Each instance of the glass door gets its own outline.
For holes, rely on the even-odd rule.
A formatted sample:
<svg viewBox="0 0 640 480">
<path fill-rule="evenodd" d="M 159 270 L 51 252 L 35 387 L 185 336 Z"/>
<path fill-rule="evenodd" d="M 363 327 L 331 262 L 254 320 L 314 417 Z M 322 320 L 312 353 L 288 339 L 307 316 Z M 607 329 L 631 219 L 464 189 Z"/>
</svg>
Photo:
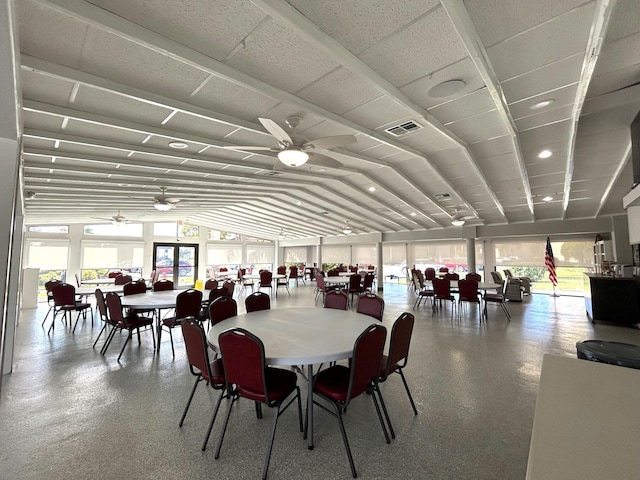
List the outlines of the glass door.
<svg viewBox="0 0 640 480">
<path fill-rule="evenodd" d="M 153 265 L 160 279 L 173 280 L 175 288 L 193 287 L 197 279 L 198 263 L 198 244 L 166 243 L 154 243 Z"/>
</svg>

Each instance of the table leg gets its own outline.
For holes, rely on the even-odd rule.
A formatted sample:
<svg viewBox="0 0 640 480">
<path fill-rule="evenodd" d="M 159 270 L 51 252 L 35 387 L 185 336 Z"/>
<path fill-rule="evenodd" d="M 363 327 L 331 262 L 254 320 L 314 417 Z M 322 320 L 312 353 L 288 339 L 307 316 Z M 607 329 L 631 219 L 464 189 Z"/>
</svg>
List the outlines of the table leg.
<svg viewBox="0 0 640 480">
<path fill-rule="evenodd" d="M 160 344 L 162 328 L 161 317 L 161 309 L 157 309 L 156 312 L 156 320 L 157 326 L 156 324 L 157 333 L 156 338 L 157 336 L 157 346 L 156 351 L 159 352 L 160 348 Z"/>
<path fill-rule="evenodd" d="M 307 433 L 308 449 L 312 451 L 314 447 L 313 440 L 313 365 L 309 364 L 307 368 L 308 396 L 307 397 Z"/>
</svg>

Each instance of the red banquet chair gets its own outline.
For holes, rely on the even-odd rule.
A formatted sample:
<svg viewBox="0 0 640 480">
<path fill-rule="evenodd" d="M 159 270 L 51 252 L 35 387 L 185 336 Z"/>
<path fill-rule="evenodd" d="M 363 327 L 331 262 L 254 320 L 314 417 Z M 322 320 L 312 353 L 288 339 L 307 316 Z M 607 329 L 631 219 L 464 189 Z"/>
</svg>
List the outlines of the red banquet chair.
<svg viewBox="0 0 640 480">
<path fill-rule="evenodd" d="M 176 300 L 176 304 L 173 316 L 162 319 L 162 327 L 169 332 L 173 357 L 175 358 L 175 353 L 172 332 L 173 329 L 180 326 L 185 319 L 190 318 L 198 319 L 201 308 L 202 298 L 202 293 L 200 290 L 188 289 L 177 295 Z M 160 344 L 160 338 L 158 338 L 158 344 Z M 160 329 L 159 336 L 161 331 Z"/>
<path fill-rule="evenodd" d="M 357 309 L 356 309 L 357 313 L 365 314 L 371 316 L 379 321 L 382 321 L 384 310 L 385 304 L 384 300 L 380 297 L 374 294 L 370 293 L 366 293 L 358 297 Z"/>
<path fill-rule="evenodd" d="M 247 313 L 264 310 L 268 310 L 271 308 L 270 303 L 270 296 L 263 292 L 255 292 L 245 298 L 245 306 Z"/>
<path fill-rule="evenodd" d="M 326 293 L 324 301 L 324 308 L 329 308 L 333 309 L 346 310 L 348 309 L 348 298 L 346 294 L 342 292 L 338 291 L 332 291 Z"/>
<path fill-rule="evenodd" d="M 242 397 L 275 409 L 270 437 L 263 470 L 262 479 L 266 479 L 277 425 L 278 418 L 297 399 L 299 427 L 303 432 L 300 390 L 297 384 L 297 376 L 294 371 L 270 367 L 266 365 L 264 346 L 260 339 L 244 329 L 236 328 L 221 333 L 218 342 L 221 353 L 225 375 L 231 398 L 217 448 L 215 458 L 219 457 L 233 405 Z M 260 410 L 256 406 L 257 411 L 261 417 Z"/>
</svg>

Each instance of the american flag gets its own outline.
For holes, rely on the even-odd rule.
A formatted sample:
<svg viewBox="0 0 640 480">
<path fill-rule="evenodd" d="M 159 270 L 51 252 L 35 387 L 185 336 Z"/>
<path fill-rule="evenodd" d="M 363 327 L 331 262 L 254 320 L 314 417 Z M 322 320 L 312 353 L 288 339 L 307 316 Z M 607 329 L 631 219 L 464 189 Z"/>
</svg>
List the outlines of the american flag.
<svg viewBox="0 0 640 480">
<path fill-rule="evenodd" d="M 555 265 L 554 257 L 549 237 L 547 237 L 546 247 L 545 254 L 545 264 L 548 270 L 549 274 L 549 279 L 555 288 L 557 285 L 557 279 Z"/>
</svg>

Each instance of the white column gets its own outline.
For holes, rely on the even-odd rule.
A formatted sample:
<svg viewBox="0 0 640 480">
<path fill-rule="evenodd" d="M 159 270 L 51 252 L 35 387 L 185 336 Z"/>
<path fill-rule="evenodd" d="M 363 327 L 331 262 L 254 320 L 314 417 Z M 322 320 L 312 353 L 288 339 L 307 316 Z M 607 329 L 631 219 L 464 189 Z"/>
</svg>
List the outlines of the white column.
<svg viewBox="0 0 640 480">
<path fill-rule="evenodd" d="M 17 45 L 18 38 L 14 14 L 15 2 L 10 0 L 0 0 L 0 104 L 2 112 L 0 116 L 0 164 L 4 170 L 0 180 L 0 223 L 5 227 L 0 230 L 0 260 L 5 267 L 0 269 L 0 303 L 2 310 L 0 318 L 0 371 L 4 374 L 12 371 L 14 337 L 18 311 L 21 259 L 21 246 L 14 243 L 22 241 L 23 216 L 23 198 L 21 185 L 18 132 L 21 128 L 20 105 L 18 94 L 21 90 L 18 79 L 19 63 L 17 59 L 18 50 Z"/>
<path fill-rule="evenodd" d="M 377 266 L 376 264 L 377 272 L 377 291 L 383 291 L 383 283 L 384 278 L 383 263 L 383 253 L 382 242 L 376 242 L 377 258 Z"/>
<path fill-rule="evenodd" d="M 475 242 L 475 238 L 466 238 L 467 256 L 467 268 L 468 272 L 476 272 L 476 259 Z"/>
</svg>

